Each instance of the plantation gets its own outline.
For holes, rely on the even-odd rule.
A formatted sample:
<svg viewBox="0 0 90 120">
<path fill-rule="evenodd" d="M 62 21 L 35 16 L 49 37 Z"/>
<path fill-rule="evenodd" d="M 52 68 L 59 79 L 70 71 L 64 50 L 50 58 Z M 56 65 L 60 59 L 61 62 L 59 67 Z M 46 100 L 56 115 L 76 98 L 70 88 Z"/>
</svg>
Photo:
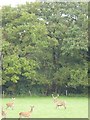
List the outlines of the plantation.
<svg viewBox="0 0 90 120">
<path fill-rule="evenodd" d="M 65 109 L 62 107 L 61 107 L 57 109 L 56 108 L 54 102 L 53 104 L 53 100 L 52 97 L 27 97 L 23 98 L 16 98 L 15 101 L 15 106 L 13 111 L 11 108 L 8 108 L 7 111 L 7 118 L 18 118 L 19 116 L 19 112 L 26 111 L 28 111 L 29 110 L 31 105 L 34 105 L 34 109 L 31 115 L 31 118 L 88 118 L 88 99 L 85 97 L 59 97 L 59 99 L 67 101 L 66 102 L 66 104 L 67 108 Z M 3 105 L 5 109 L 6 107 L 5 103 L 6 104 L 9 100 L 10 101 L 11 98 L 5 98 L 3 101 Z"/>
</svg>

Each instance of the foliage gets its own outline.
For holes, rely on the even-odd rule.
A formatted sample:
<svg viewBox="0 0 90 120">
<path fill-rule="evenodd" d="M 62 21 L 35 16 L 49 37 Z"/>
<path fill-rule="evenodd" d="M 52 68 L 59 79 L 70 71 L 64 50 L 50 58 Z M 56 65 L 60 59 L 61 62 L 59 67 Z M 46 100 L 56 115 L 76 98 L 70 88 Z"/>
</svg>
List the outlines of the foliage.
<svg viewBox="0 0 90 120">
<path fill-rule="evenodd" d="M 47 95 L 53 92 L 60 92 L 67 88 L 65 86 L 82 89 L 83 86 L 83 93 L 84 87 L 87 88 L 88 84 L 87 72 L 88 70 L 87 60 L 88 52 L 88 30 L 87 32 L 88 26 L 88 4 L 80 2 L 72 2 L 68 3 L 64 2 L 48 2 L 35 2 L 33 3 L 27 3 L 24 5 L 20 5 L 14 8 L 10 6 L 6 6 L 2 7 L 2 42 L 3 40 L 2 49 L 2 54 L 3 62 L 2 69 L 3 87 L 6 92 L 11 91 L 9 88 L 12 83 L 15 87 L 13 92 L 19 94 L 23 92 L 24 94 L 30 90 L 34 93 L 36 92 Z"/>
</svg>

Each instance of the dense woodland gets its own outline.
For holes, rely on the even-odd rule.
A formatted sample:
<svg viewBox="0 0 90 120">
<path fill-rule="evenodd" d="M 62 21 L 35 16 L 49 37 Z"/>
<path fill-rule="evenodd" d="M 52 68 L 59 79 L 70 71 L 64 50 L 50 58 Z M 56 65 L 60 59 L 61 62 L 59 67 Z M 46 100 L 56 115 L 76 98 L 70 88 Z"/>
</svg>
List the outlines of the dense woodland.
<svg viewBox="0 0 90 120">
<path fill-rule="evenodd" d="M 53 2 L 49 3 L 45 2 L 40 2 L 28 3 L 28 2 L 24 5 L 19 5 L 16 7 L 7 6 L 3 6 L 1 10 L 2 14 L 2 29 L 1 27 L 2 33 L 2 83 L 0 83 L 2 85 L 3 89 L 7 95 L 11 94 L 20 95 L 27 95 L 31 94 L 42 95 L 49 95 L 53 93 L 57 93 L 65 95 L 65 91 L 67 88 L 69 94 L 86 94 L 88 86 L 88 62 L 90 65 L 89 58 L 88 46 L 90 48 L 88 41 L 88 3 L 83 2 Z"/>
</svg>

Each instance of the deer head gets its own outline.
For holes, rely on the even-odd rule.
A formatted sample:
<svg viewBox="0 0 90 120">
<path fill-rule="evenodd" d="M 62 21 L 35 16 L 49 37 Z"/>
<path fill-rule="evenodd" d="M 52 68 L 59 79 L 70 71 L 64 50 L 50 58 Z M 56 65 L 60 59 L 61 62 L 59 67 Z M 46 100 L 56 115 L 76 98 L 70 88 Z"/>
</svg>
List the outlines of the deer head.
<svg viewBox="0 0 90 120">
<path fill-rule="evenodd" d="M 57 94 L 56 98 L 52 93 L 52 95 L 54 102 L 56 102 L 59 96 L 59 94 Z"/>
<path fill-rule="evenodd" d="M 31 108 L 30 112 L 31 111 L 32 112 L 34 107 L 35 106 L 30 106 Z"/>
<path fill-rule="evenodd" d="M 12 98 L 13 102 L 15 99 L 16 98 Z"/>
</svg>

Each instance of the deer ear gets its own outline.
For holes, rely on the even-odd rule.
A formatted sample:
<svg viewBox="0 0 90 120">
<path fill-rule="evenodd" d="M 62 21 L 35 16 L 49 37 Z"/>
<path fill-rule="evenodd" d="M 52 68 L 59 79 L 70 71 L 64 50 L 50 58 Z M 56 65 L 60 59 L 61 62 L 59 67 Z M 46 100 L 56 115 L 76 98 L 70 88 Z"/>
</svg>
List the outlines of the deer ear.
<svg viewBox="0 0 90 120">
<path fill-rule="evenodd" d="M 35 106 L 30 106 L 31 108 Z"/>
<path fill-rule="evenodd" d="M 12 100 L 15 100 L 15 98 L 12 98 Z"/>
<path fill-rule="evenodd" d="M 52 96 L 53 97 L 54 97 L 53 93 Z"/>
</svg>

